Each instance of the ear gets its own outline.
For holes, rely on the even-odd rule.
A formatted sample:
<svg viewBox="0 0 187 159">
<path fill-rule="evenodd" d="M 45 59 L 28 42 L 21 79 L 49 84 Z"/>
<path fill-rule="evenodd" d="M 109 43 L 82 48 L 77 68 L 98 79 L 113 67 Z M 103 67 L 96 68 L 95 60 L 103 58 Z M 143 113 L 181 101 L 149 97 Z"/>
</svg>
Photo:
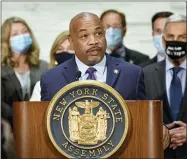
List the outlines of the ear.
<svg viewBox="0 0 187 159">
<path fill-rule="evenodd" d="M 162 37 L 162 43 L 165 49 L 166 49 L 166 41 L 164 35 Z"/>
<path fill-rule="evenodd" d="M 70 44 L 70 45 L 74 50 L 74 46 L 72 38 L 70 34 L 68 36 L 68 40 Z"/>
<path fill-rule="evenodd" d="M 127 28 L 125 27 L 121 28 L 123 29 L 123 38 L 126 34 Z"/>
<path fill-rule="evenodd" d="M 154 32 L 152 30 L 152 36 L 154 36 Z"/>
</svg>

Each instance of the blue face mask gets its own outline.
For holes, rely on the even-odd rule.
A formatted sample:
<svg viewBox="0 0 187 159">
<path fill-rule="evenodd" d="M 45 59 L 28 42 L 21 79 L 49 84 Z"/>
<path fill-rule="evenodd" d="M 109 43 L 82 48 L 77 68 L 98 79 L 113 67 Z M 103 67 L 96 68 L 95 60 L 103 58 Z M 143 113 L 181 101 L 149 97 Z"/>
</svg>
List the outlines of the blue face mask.
<svg viewBox="0 0 187 159">
<path fill-rule="evenodd" d="M 114 49 L 120 45 L 121 44 L 122 44 L 123 37 L 122 36 L 122 29 L 116 28 L 110 28 L 108 29 L 107 29 L 105 34 L 107 43 L 107 49 Z"/>
<path fill-rule="evenodd" d="M 26 53 L 30 47 L 32 43 L 32 40 L 30 34 L 23 34 L 15 36 L 14 36 L 10 38 L 10 45 L 13 52 L 21 54 L 22 53 Z"/>
<path fill-rule="evenodd" d="M 162 42 L 162 38 L 163 34 L 159 35 L 157 35 L 153 36 L 153 40 L 155 48 L 157 49 L 158 53 L 162 54 L 166 54 L 165 51 L 165 49 Z"/>
</svg>

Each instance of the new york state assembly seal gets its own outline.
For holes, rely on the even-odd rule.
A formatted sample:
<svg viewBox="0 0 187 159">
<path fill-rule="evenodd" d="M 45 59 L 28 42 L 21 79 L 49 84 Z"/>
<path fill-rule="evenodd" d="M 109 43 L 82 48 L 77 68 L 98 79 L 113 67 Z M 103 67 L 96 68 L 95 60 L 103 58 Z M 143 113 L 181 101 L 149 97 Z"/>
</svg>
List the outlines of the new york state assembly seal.
<svg viewBox="0 0 187 159">
<path fill-rule="evenodd" d="M 53 98 L 50 103 L 46 114 L 47 118 L 47 129 L 49 137 L 51 141 L 54 146 L 64 157 L 71 158 L 107 158 L 113 155 L 124 143 L 126 137 L 129 129 L 130 123 L 130 116 L 128 108 L 122 97 L 120 96 L 118 92 L 108 85 L 97 81 L 77 81 L 67 85 L 59 91 Z"/>
</svg>

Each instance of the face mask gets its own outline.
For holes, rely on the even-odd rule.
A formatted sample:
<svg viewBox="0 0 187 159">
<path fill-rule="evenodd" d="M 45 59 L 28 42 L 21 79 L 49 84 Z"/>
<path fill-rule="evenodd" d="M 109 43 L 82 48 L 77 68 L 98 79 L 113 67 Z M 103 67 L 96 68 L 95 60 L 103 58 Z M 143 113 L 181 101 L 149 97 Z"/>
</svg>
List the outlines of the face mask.
<svg viewBox="0 0 187 159">
<path fill-rule="evenodd" d="M 32 40 L 30 34 L 24 34 L 16 36 L 10 38 L 10 44 L 12 51 L 16 53 L 21 53 L 19 54 L 27 52 L 30 47 L 32 43 Z"/>
<path fill-rule="evenodd" d="M 122 33 L 122 29 L 116 28 L 111 28 L 107 29 L 105 34 L 107 43 L 107 49 L 114 49 L 120 45 L 121 43 L 122 45 L 122 38 L 123 40 Z"/>
<path fill-rule="evenodd" d="M 158 52 L 158 53 L 163 54 L 165 54 L 165 49 L 162 42 L 162 36 L 164 35 L 160 34 L 162 35 L 157 35 L 153 36 L 153 41 L 154 45 Z"/>
<path fill-rule="evenodd" d="M 186 42 L 174 41 L 166 41 L 166 54 L 172 59 L 178 59 L 184 57 L 186 54 L 186 44 L 187 46 Z"/>
<path fill-rule="evenodd" d="M 75 55 L 67 52 L 59 52 L 61 53 L 56 53 L 55 56 L 55 60 L 57 61 L 58 65 L 68 60 L 74 56 Z"/>
</svg>

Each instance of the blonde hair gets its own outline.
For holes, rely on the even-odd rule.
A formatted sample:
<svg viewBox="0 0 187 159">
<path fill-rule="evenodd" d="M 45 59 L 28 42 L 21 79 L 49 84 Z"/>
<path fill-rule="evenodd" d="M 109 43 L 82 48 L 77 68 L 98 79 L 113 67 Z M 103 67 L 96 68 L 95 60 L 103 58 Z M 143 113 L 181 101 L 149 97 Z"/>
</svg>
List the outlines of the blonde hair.
<svg viewBox="0 0 187 159">
<path fill-rule="evenodd" d="M 3 66 L 7 66 L 14 67 L 16 66 L 16 62 L 14 61 L 12 57 L 12 53 L 9 42 L 11 29 L 11 25 L 15 23 L 22 23 L 28 30 L 32 39 L 32 44 L 30 48 L 27 53 L 27 56 L 26 61 L 29 65 L 30 66 L 39 66 L 39 54 L 40 50 L 33 33 L 32 31 L 26 22 L 26 21 L 18 17 L 11 17 L 7 19 L 6 19 L 4 23 L 2 24 L 1 29 L 2 37 L 1 35 L 2 56 L 1 65 Z"/>
<path fill-rule="evenodd" d="M 64 41 L 68 39 L 69 35 L 69 31 L 65 31 L 61 33 L 60 33 L 55 40 L 52 46 L 50 53 L 50 66 L 49 67 L 51 68 L 55 66 L 56 66 L 55 61 L 55 55 L 59 47 Z"/>
</svg>

